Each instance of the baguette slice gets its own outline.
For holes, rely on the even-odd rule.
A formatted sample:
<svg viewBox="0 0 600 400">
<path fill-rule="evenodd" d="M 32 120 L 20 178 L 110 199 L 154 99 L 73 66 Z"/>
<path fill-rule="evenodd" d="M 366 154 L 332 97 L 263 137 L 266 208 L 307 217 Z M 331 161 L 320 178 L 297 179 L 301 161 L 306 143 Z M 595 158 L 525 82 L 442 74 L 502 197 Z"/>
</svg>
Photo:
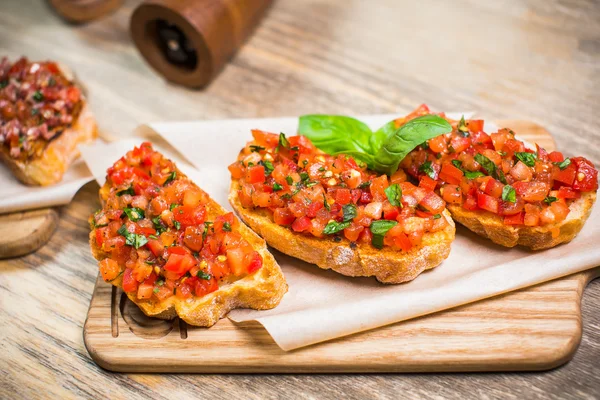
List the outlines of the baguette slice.
<svg viewBox="0 0 600 400">
<path fill-rule="evenodd" d="M 46 186 L 59 182 L 68 168 L 80 155 L 78 148 L 79 144 L 91 141 L 97 137 L 97 127 L 95 119 L 86 102 L 83 107 L 75 123 L 70 127 L 57 136 L 51 139 L 44 149 L 40 157 L 26 161 L 16 160 L 10 156 L 9 151 L 5 146 L 0 146 L 0 158 L 20 181 L 28 185 L 37 185 Z"/>
<path fill-rule="evenodd" d="M 432 233 L 428 233 L 423 236 L 421 247 L 412 249 L 408 252 L 402 252 L 389 248 L 377 249 L 370 245 L 358 244 L 353 244 L 343 237 L 339 243 L 329 239 L 323 239 L 293 232 L 287 228 L 274 223 L 270 214 L 267 210 L 258 208 L 254 209 L 245 209 L 239 201 L 238 192 L 239 185 L 237 181 L 233 180 L 230 188 L 229 199 L 231 205 L 245 223 L 253 230 L 263 237 L 269 245 L 282 252 L 291 256 L 316 265 L 323 269 L 331 269 L 343 275 L 354 277 L 368 277 L 373 276 L 382 283 L 395 284 L 409 281 L 414 279 L 425 270 L 436 267 L 449 256 L 451 244 L 455 236 L 455 225 L 446 209 L 442 214 L 449 224 L 444 230 Z"/>
<path fill-rule="evenodd" d="M 264 240 L 258 236 L 243 224 L 239 224 L 239 232 L 263 258 L 263 265 L 259 270 L 238 280 L 225 284 L 215 291 L 199 298 L 195 297 L 185 300 L 172 296 L 162 301 L 142 300 L 138 299 L 135 293 L 126 293 L 129 299 L 133 302 L 148 316 L 163 319 L 171 319 L 178 316 L 190 325 L 209 327 L 213 325 L 226 315 L 230 310 L 237 308 L 250 308 L 260 310 L 273 308 L 279 304 L 288 287 L 282 272 L 272 254 L 268 251 Z M 89 236 L 91 251 L 95 258 L 99 261 L 111 256 L 99 247 L 96 243 L 92 217 L 89 218 L 92 229 Z M 208 200 L 205 204 L 208 220 L 228 212 L 207 195 Z M 104 206 L 103 194 L 110 192 L 107 183 L 100 190 L 100 200 Z M 113 286 L 122 287 L 122 273 L 118 277 L 110 282 Z M 182 172 L 176 169 L 178 177 L 187 178 Z"/>
<path fill-rule="evenodd" d="M 562 243 L 570 242 L 580 232 L 589 216 L 596 198 L 596 192 L 585 192 L 569 206 L 570 211 L 565 220 L 559 223 L 533 227 L 504 225 L 502 217 L 487 211 L 469 211 L 458 205 L 447 204 L 447 207 L 451 214 L 453 219 L 479 235 L 489 239 L 495 243 L 507 247 L 512 247 L 520 245 L 536 250 L 547 249 Z"/>
</svg>

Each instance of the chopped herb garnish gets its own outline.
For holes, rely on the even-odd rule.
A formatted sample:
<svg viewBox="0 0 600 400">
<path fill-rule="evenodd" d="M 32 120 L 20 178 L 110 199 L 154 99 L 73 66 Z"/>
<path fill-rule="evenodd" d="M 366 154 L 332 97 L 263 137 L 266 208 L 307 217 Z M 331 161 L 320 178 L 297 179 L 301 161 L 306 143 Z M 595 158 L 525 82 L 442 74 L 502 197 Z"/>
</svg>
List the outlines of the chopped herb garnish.
<svg viewBox="0 0 600 400">
<path fill-rule="evenodd" d="M 166 185 L 174 180 L 175 180 L 176 176 L 176 171 L 172 171 L 167 178 L 163 185 L 163 186 L 167 186 Z"/>
<path fill-rule="evenodd" d="M 433 216 L 434 221 L 435 219 L 439 219 L 441 218 L 441 214 L 436 214 L 434 215 Z"/>
<path fill-rule="evenodd" d="M 210 280 L 212 277 L 212 276 L 204 271 L 198 271 L 197 276 L 198 278 L 206 280 Z"/>
<path fill-rule="evenodd" d="M 356 205 L 352 203 L 348 203 L 342 207 L 343 215 L 343 222 L 347 222 L 351 221 L 356 217 L 357 213 L 357 209 Z"/>
<path fill-rule="evenodd" d="M 128 188 L 117 192 L 116 195 L 119 197 L 126 194 L 133 196 L 136 194 L 132 185 L 131 184 Z"/>
<path fill-rule="evenodd" d="M 158 239 L 158 236 L 154 235 L 149 235 L 148 238 L 152 239 L 156 239 L 154 240 Z"/>
<path fill-rule="evenodd" d="M 149 265 L 154 265 L 156 262 L 156 260 L 145 260 L 145 263 Z"/>
<path fill-rule="evenodd" d="M 134 246 L 137 249 L 143 246 L 148 242 L 147 238 L 143 235 L 132 233 L 127 230 L 127 227 L 124 223 L 118 231 L 120 235 L 125 237 L 126 241 L 126 245 Z"/>
<path fill-rule="evenodd" d="M 534 167 L 537 156 L 533 153 L 525 152 L 515 152 L 515 157 L 529 167 Z"/>
<path fill-rule="evenodd" d="M 48 86 L 54 86 L 56 83 L 55 79 L 52 77 L 50 77 L 48 81 Z"/>
<path fill-rule="evenodd" d="M 273 191 L 279 191 L 283 189 L 282 185 L 278 184 L 279 183 L 274 183 L 273 186 Z"/>
<path fill-rule="evenodd" d="M 152 220 L 155 229 L 159 235 L 167 230 L 167 228 L 160 217 L 161 216 L 156 216 L 158 217 L 152 218 Z"/>
<path fill-rule="evenodd" d="M 325 171 L 325 168 L 323 167 L 321 167 L 317 170 L 320 172 L 321 172 Z"/>
<path fill-rule="evenodd" d="M 304 167 L 305 166 L 308 164 L 308 160 L 306 159 L 305 158 L 302 162 Z"/>
<path fill-rule="evenodd" d="M 284 133 L 280 133 L 279 137 L 278 146 L 280 147 L 289 148 L 290 146 L 290 144 L 286 137 Z"/>
<path fill-rule="evenodd" d="M 39 109 L 35 108 L 32 108 L 31 111 L 31 115 L 34 116 L 38 114 L 39 114 Z"/>
<path fill-rule="evenodd" d="M 515 189 L 511 186 L 506 184 L 503 188 L 502 193 L 502 200 L 508 202 L 515 203 L 516 201 L 516 193 Z"/>
<path fill-rule="evenodd" d="M 308 180 L 309 178 L 309 177 L 308 173 L 304 172 L 301 172 L 300 175 L 301 180 L 304 181 Z"/>
<path fill-rule="evenodd" d="M 176 221 L 173 222 L 175 223 L 173 223 L 175 227 L 177 230 L 181 229 L 181 225 L 180 222 Z"/>
<path fill-rule="evenodd" d="M 159 288 L 154 287 L 156 288 L 153 289 L 153 293 L 156 294 L 159 292 Z"/>
<path fill-rule="evenodd" d="M 222 230 L 224 231 L 231 232 L 231 224 L 229 222 L 225 222 L 224 221 Z"/>
<path fill-rule="evenodd" d="M 550 204 L 554 202 L 558 201 L 557 197 L 549 196 L 544 199 L 544 201 L 545 203 Z"/>
<path fill-rule="evenodd" d="M 258 162 L 258 165 L 262 165 L 264 167 L 266 176 L 270 175 L 274 169 L 274 167 L 271 161 L 266 160 L 262 160 Z"/>
<path fill-rule="evenodd" d="M 400 207 L 402 206 L 401 199 L 402 195 L 402 191 L 400 187 L 397 183 L 396 183 L 387 187 L 384 191 L 386 195 L 388 200 L 392 206 Z"/>
<path fill-rule="evenodd" d="M 506 179 L 503 172 L 497 168 L 495 163 L 487 157 L 479 153 L 474 157 L 477 162 L 482 166 L 489 176 L 491 176 L 503 183 L 506 184 Z M 470 179 L 472 178 L 467 178 Z"/>
<path fill-rule="evenodd" d="M 372 245 L 375 247 L 380 249 L 383 248 L 383 242 L 385 234 L 391 229 L 399 223 L 397 221 L 385 220 L 376 220 L 371 223 L 370 228 L 372 235 L 373 233 L 372 240 Z"/>
<path fill-rule="evenodd" d="M 292 185 L 293 183 L 293 178 L 290 176 L 286 176 L 286 183 L 287 181 L 288 185 Z"/>
<path fill-rule="evenodd" d="M 457 129 L 460 134 L 465 137 L 467 137 L 469 136 L 469 132 L 468 127 L 463 115 L 460 120 L 458 126 L 457 124 Z"/>
<path fill-rule="evenodd" d="M 145 216 L 144 210 L 140 208 L 136 207 L 132 207 L 132 208 L 125 207 L 123 210 L 124 214 L 133 222 L 137 222 L 139 220 L 144 218 Z M 125 215 L 121 215 L 122 218 Z"/>
<path fill-rule="evenodd" d="M 43 94 L 39 91 L 36 91 L 32 96 L 34 100 L 39 102 L 43 100 L 44 98 Z"/>
<path fill-rule="evenodd" d="M 431 161 L 427 161 L 422 164 L 421 165 L 418 170 L 423 173 L 424 173 L 432 179 L 436 180 L 436 174 L 432 166 L 432 162 Z"/>
<path fill-rule="evenodd" d="M 325 227 L 323 231 L 324 234 L 328 235 L 335 234 L 341 231 L 346 228 L 350 225 L 350 221 L 344 222 L 329 221 L 327 225 Z"/>
<path fill-rule="evenodd" d="M 2 80 L 4 81 L 0 81 L 0 89 L 2 89 L 6 87 L 7 85 L 8 87 L 9 81 L 7 80 Z"/>
<path fill-rule="evenodd" d="M 253 152 L 259 152 L 266 149 L 265 148 L 265 147 L 257 145 L 250 145 L 249 147 L 252 153 Z"/>
<path fill-rule="evenodd" d="M 366 181 L 364 182 L 363 182 L 357 187 L 361 189 L 369 187 L 371 185 L 371 181 Z"/>
<path fill-rule="evenodd" d="M 305 186 L 307 187 L 311 187 L 316 185 L 320 183 L 317 181 L 308 181 L 310 182 L 306 182 Z"/>
<path fill-rule="evenodd" d="M 325 195 L 325 193 L 321 194 L 323 195 L 324 208 L 328 211 L 330 211 L 330 207 L 327 201 L 327 199 Z"/>
<path fill-rule="evenodd" d="M 571 160 L 568 158 L 567 157 L 564 161 L 560 162 L 553 163 L 558 166 L 560 170 L 564 170 L 565 169 L 571 164 Z"/>
</svg>

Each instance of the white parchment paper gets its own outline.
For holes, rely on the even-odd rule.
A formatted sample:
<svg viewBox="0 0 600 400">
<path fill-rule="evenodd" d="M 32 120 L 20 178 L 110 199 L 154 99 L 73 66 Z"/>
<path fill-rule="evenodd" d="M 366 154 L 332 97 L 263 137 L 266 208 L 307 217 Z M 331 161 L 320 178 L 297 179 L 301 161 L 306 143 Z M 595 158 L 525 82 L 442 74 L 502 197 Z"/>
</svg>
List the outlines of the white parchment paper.
<svg viewBox="0 0 600 400">
<path fill-rule="evenodd" d="M 422 274 L 412 282 L 399 285 L 383 285 L 370 278 L 349 278 L 314 266 L 273 251 L 289 285 L 289 290 L 278 307 L 269 311 L 233 310 L 228 317 L 237 322 L 255 320 L 263 325 L 282 349 L 290 350 L 457 306 L 564 276 L 600 265 L 600 211 L 596 206 L 587 224 L 577 238 L 570 243 L 546 251 L 534 252 L 519 248 L 508 249 L 493 244 L 461 227 L 457 227 L 457 236 L 449 258 L 436 268 Z M 297 118 L 279 118 L 151 124 L 150 128 L 156 131 L 198 169 L 185 170 L 197 183 L 227 209 L 232 209 L 227 202 L 230 178 L 227 166 L 234 161 L 241 147 L 251 139 L 250 128 L 295 134 L 297 126 Z M 105 168 L 130 149 L 131 142 L 118 149 L 119 144 L 114 143 L 108 146 L 117 146 L 100 152 L 83 151 L 83 155 L 95 175 L 103 181 Z M 379 115 L 359 118 L 375 128 L 396 117 L 395 115 Z M 98 169 L 102 153 L 113 156 Z M 493 131 L 489 124 L 486 130 Z"/>
</svg>

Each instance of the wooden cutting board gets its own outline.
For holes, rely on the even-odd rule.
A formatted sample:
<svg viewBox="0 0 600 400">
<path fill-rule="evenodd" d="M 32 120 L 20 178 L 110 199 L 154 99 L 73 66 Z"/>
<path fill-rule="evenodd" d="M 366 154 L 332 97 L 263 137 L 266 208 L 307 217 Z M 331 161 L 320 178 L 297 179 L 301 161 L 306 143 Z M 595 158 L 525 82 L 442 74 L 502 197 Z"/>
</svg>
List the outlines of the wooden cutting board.
<svg viewBox="0 0 600 400">
<path fill-rule="evenodd" d="M 374 372 L 541 370 L 556 367 L 571 359 L 580 343 L 582 331 L 580 302 L 587 282 L 600 275 L 600 267 L 592 270 L 471 304 L 288 352 L 281 350 L 261 325 L 255 322 L 236 324 L 225 318 L 209 329 L 192 327 L 180 320 L 164 321 L 146 317 L 121 291 L 98 278 L 84 327 L 84 342 L 93 360 L 107 370 L 130 372 L 268 373 Z M 525 121 L 501 121 L 500 125 L 510 127 L 531 143 L 536 142 L 547 149 L 554 149 L 553 139 L 541 126 Z"/>
<path fill-rule="evenodd" d="M 57 209 L 51 208 L 19 212 L 0 215 L 0 259 L 18 257 L 29 253 L 35 251 L 41 247 L 50 239 L 58 224 L 59 216 Z"/>
</svg>

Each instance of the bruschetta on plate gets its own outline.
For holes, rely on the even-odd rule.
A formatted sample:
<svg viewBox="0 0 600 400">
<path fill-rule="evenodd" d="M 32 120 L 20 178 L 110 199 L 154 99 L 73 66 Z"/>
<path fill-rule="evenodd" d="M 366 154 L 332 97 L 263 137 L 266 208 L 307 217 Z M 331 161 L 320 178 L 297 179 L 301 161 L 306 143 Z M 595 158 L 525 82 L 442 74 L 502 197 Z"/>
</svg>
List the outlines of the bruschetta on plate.
<svg viewBox="0 0 600 400">
<path fill-rule="evenodd" d="M 267 249 L 264 241 L 236 218 L 233 213 L 227 212 L 181 172 L 174 163 L 153 149 L 151 143 L 144 143 L 129 152 L 108 169 L 106 182 L 99 191 L 102 209 L 90 217 L 91 232 L 89 237 L 92 253 L 99 262 L 100 271 L 105 281 L 121 288 L 126 294 L 146 315 L 163 319 L 171 319 L 178 316 L 190 325 L 210 327 L 234 308 L 270 309 L 278 305 L 287 290 L 287 285 L 279 266 Z"/>
<path fill-rule="evenodd" d="M 53 61 L 31 62 L 24 57 L 12 64 L 7 58 L 0 59 L 0 160 L 6 164 L 17 178 L 25 184 L 46 186 L 59 182 L 68 168 L 79 155 L 77 145 L 94 139 L 97 134 L 96 123 L 80 87 L 73 80 L 70 73 Z"/>
</svg>

